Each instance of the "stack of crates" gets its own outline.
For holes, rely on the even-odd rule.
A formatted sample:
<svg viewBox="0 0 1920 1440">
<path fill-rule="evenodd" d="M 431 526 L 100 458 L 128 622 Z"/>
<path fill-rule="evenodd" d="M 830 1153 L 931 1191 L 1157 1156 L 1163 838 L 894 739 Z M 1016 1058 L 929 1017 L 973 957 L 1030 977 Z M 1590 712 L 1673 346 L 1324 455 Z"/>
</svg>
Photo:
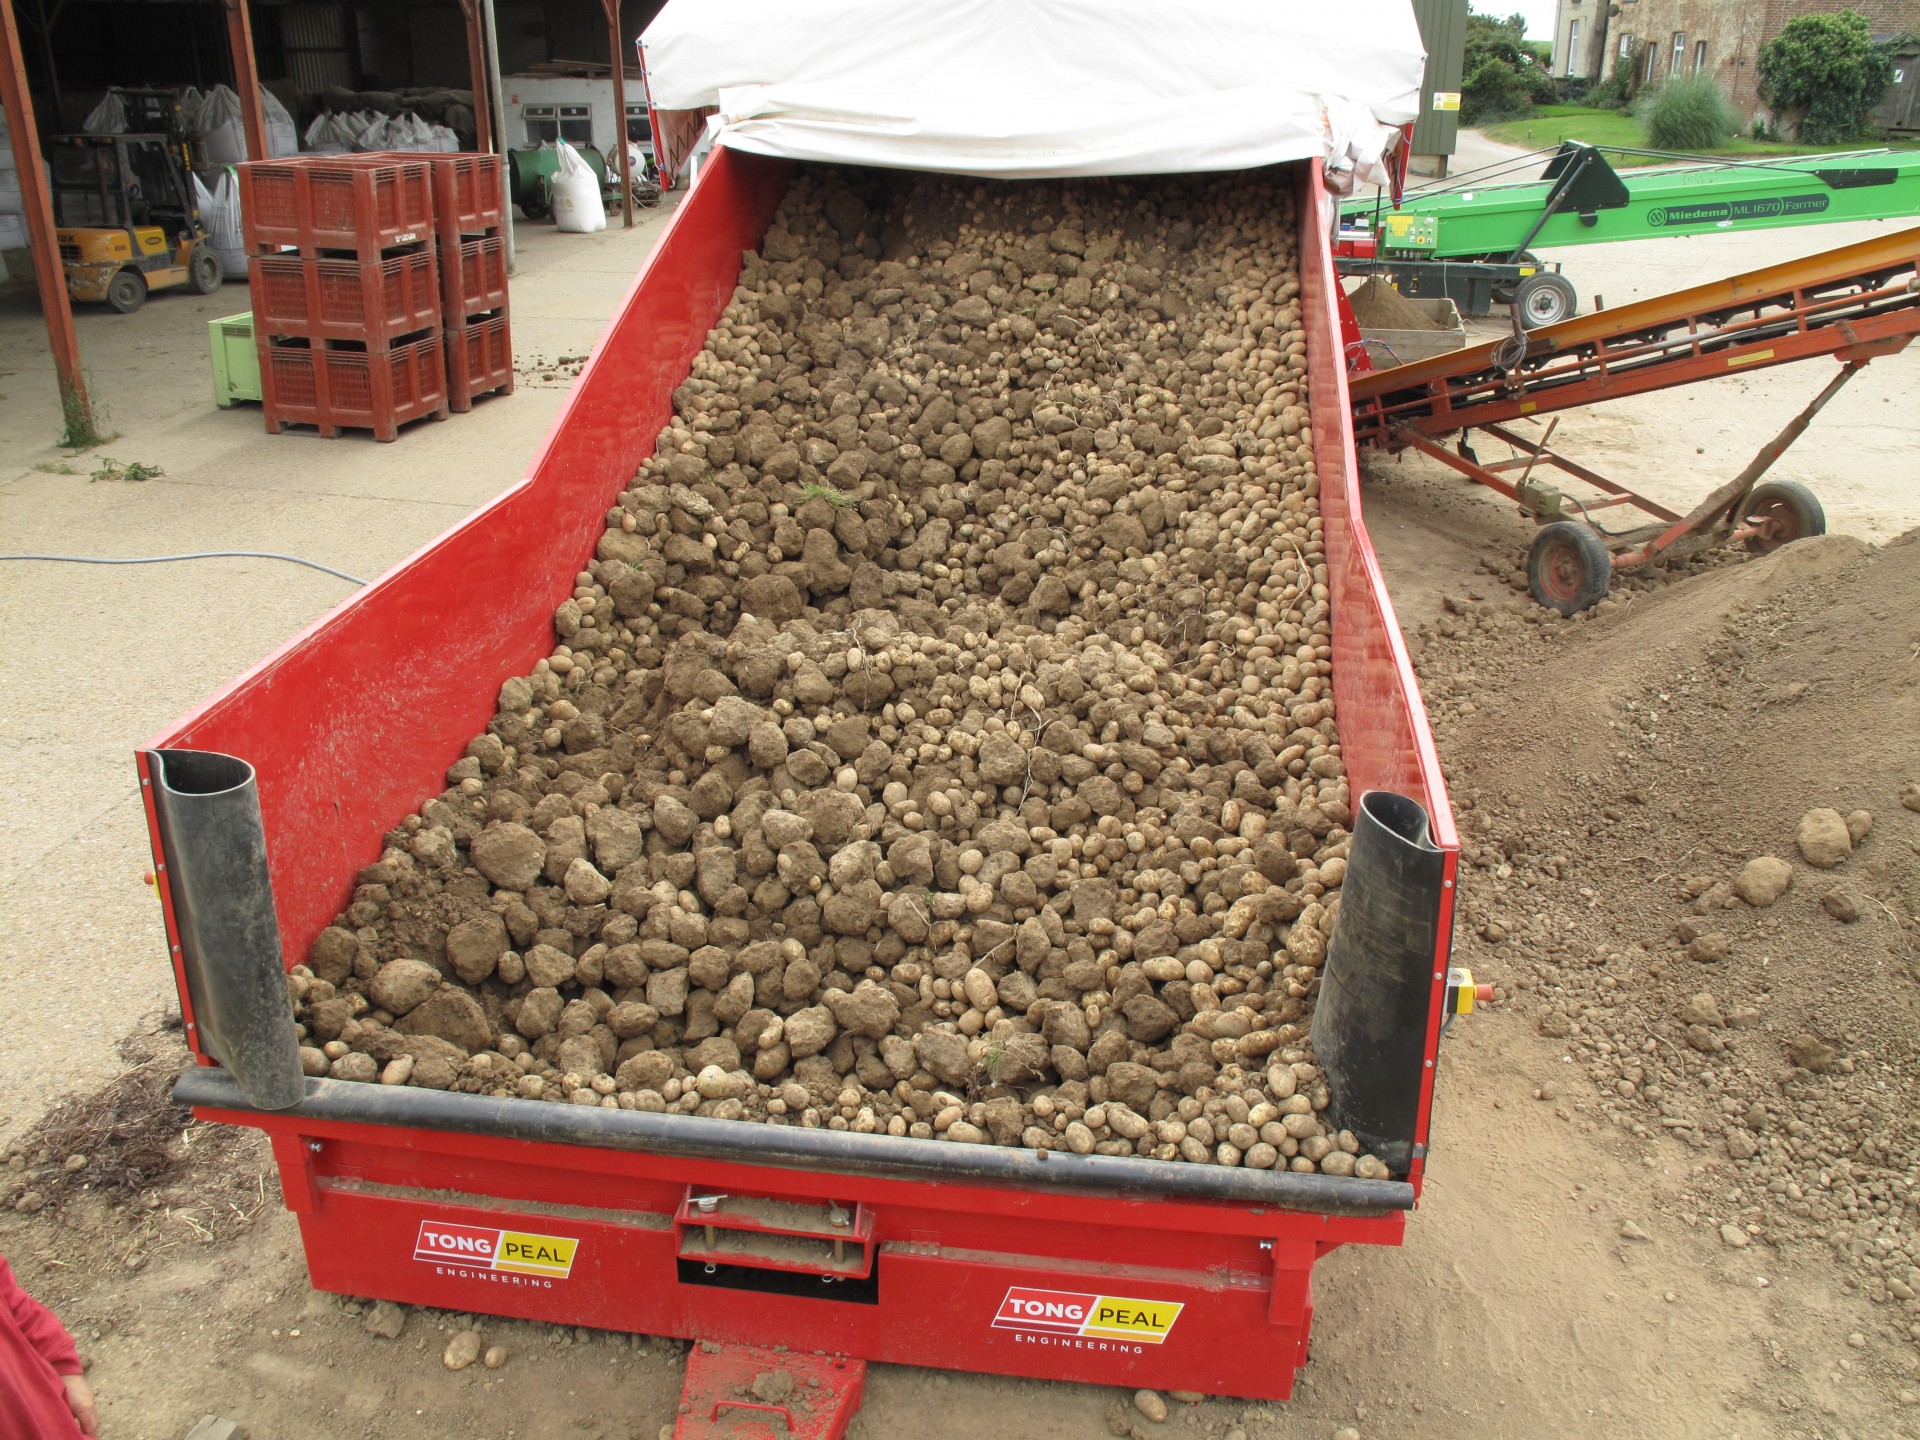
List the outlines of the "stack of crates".
<svg viewBox="0 0 1920 1440">
<path fill-rule="evenodd" d="M 504 174 L 501 156 L 485 154 L 450 153 L 424 156 L 432 170 L 435 245 L 441 284 L 445 356 L 450 407 L 459 413 L 470 409 L 474 398 L 491 393 L 512 394 L 514 379 L 508 311 L 508 287 L 504 225 Z"/>
<path fill-rule="evenodd" d="M 450 407 L 442 342 L 442 293 L 435 239 L 432 168 L 421 157 L 388 155 L 318 157 L 242 164 L 239 171 L 266 429 L 277 434 L 288 424 L 312 425 L 328 437 L 350 428 L 371 430 L 380 441 L 393 441 L 402 425 L 424 417 L 445 418 Z"/>
</svg>

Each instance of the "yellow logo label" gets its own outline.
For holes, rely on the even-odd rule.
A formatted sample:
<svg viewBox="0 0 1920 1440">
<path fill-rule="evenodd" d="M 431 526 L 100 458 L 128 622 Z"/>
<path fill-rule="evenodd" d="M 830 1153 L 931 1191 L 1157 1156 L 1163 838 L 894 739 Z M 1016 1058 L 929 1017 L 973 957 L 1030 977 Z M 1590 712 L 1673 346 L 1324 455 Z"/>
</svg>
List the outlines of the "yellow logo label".
<svg viewBox="0 0 1920 1440">
<path fill-rule="evenodd" d="M 515 1232 L 503 1232 L 493 1267 L 500 1270 L 565 1278 L 569 1274 L 579 1242 L 574 1238 Z"/>
<path fill-rule="evenodd" d="M 1729 368 L 1765 361 L 1774 358 L 1775 351 L 1770 348 L 1748 354 L 1731 357 L 1726 361 Z"/>
<path fill-rule="evenodd" d="M 1182 1303 L 1103 1296 L 1097 1298 L 1083 1330 L 1085 1335 L 1109 1338 L 1145 1340 L 1151 1343 L 1160 1343 L 1171 1329 L 1183 1307 Z"/>
</svg>

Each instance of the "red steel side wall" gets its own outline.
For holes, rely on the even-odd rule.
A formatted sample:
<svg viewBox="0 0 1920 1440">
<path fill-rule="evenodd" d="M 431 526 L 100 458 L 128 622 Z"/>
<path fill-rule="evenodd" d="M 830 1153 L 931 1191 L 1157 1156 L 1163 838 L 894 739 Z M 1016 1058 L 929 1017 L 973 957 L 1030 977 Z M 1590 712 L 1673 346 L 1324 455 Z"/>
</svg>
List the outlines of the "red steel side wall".
<svg viewBox="0 0 1920 1440">
<path fill-rule="evenodd" d="M 1428 809 L 1432 841 L 1446 850 L 1443 899 L 1436 953 L 1416 1156 L 1410 1179 L 1419 1186 L 1429 1125 L 1457 876 L 1457 837 L 1441 769 L 1404 641 L 1363 519 L 1346 368 L 1337 315 L 1339 288 L 1331 252 L 1332 207 L 1319 166 L 1302 167 L 1300 268 L 1312 401 L 1315 464 L 1328 561 L 1335 659 L 1332 677 L 1343 757 L 1355 802 L 1368 789 L 1390 789 L 1417 799 Z"/>
</svg>

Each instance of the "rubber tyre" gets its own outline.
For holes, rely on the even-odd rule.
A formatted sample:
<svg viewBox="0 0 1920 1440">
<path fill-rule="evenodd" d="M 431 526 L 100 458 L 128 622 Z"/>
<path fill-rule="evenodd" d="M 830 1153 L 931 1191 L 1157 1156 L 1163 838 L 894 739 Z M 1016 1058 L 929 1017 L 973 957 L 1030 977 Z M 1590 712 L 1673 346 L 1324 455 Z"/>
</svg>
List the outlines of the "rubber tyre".
<svg viewBox="0 0 1920 1440">
<path fill-rule="evenodd" d="M 218 255 L 207 243 L 196 245 L 188 267 L 188 284 L 193 293 L 204 296 L 213 294 L 220 289 L 225 277 L 223 264 Z"/>
<path fill-rule="evenodd" d="M 548 219 L 551 214 L 551 207 L 538 201 L 522 201 L 520 205 L 521 212 L 526 219 L 537 222 Z"/>
<path fill-rule="evenodd" d="M 1575 286 L 1559 272 L 1542 271 L 1522 280 L 1514 288 L 1512 306 L 1518 314 L 1523 329 L 1534 330 L 1571 318 L 1579 312 L 1579 298 Z"/>
<path fill-rule="evenodd" d="M 1491 288 L 1491 297 L 1499 304 L 1511 306 L 1518 282 L 1514 285 L 1496 285 Z M 1538 267 L 1541 263 L 1533 253 L 1523 251 L 1515 263 Z M 1508 263 L 1504 257 L 1488 257 L 1491 263 Z"/>
<path fill-rule="evenodd" d="M 148 287 L 143 275 L 133 269 L 122 269 L 115 274 L 107 289 L 105 300 L 113 309 L 122 314 L 129 314 L 141 308 L 147 299 Z"/>
<path fill-rule="evenodd" d="M 1744 542 L 1751 554 L 1766 554 L 1796 540 L 1826 534 L 1827 526 L 1823 507 L 1810 489 L 1795 481 L 1771 481 L 1756 487 L 1750 495 L 1742 517 L 1758 521 L 1763 528 L 1760 533 L 1747 536 Z"/>
<path fill-rule="evenodd" d="M 1559 521 L 1544 526 L 1537 535 L 1529 552 L 1528 575 L 1531 592 L 1539 603 L 1568 617 L 1599 603 L 1609 591 L 1613 565 L 1611 556 L 1597 532 L 1583 522 Z"/>
</svg>

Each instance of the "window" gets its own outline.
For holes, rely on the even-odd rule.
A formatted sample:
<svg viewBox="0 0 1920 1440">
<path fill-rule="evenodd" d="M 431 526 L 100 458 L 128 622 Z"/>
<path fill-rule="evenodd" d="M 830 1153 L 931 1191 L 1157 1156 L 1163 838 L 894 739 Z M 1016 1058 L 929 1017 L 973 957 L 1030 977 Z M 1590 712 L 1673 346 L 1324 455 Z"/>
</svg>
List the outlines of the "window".
<svg viewBox="0 0 1920 1440">
<path fill-rule="evenodd" d="M 1580 29 L 1580 21 L 1576 19 L 1569 24 L 1568 41 L 1564 72 L 1567 76 L 1573 76 L 1576 72 Z"/>
<path fill-rule="evenodd" d="M 1620 37 L 1617 52 L 1617 57 L 1623 59 L 1630 57 L 1633 49 L 1634 38 L 1631 33 L 1623 33 Z"/>
<path fill-rule="evenodd" d="M 1642 78 L 1643 83 L 1650 83 L 1654 80 L 1657 68 L 1658 50 L 1656 46 L 1650 42 L 1645 47 L 1645 59 L 1644 72 Z"/>
<path fill-rule="evenodd" d="M 1686 55 L 1686 32 L 1674 32 L 1672 39 L 1672 53 L 1670 67 L 1670 77 L 1677 78 L 1683 74 Z"/>
<path fill-rule="evenodd" d="M 1706 59 L 1707 45 L 1705 41 L 1700 41 L 1695 44 L 1693 63 L 1693 74 L 1698 75 L 1704 71 L 1706 66 Z"/>
<path fill-rule="evenodd" d="M 564 140 L 571 144 L 591 144 L 593 140 L 589 107 L 584 105 L 528 105 L 523 108 L 527 142 L 532 145 Z"/>
</svg>

